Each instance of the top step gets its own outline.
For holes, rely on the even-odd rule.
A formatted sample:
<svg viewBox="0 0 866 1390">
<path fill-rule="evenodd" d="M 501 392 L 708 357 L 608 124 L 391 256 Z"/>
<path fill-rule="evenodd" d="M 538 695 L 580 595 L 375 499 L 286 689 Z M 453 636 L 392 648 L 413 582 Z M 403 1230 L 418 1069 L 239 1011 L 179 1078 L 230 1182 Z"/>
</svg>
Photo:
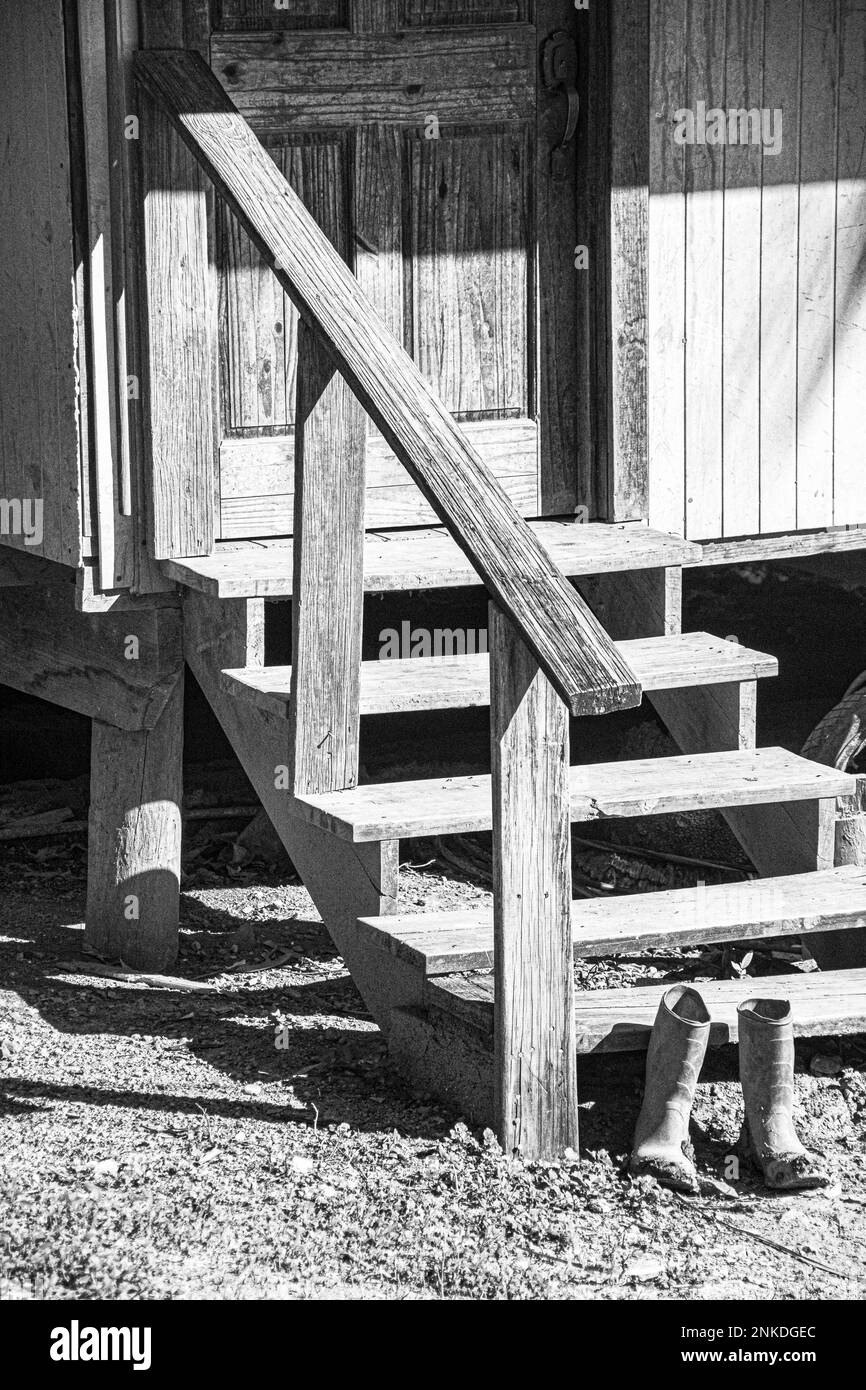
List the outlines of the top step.
<svg viewBox="0 0 866 1390">
<path fill-rule="evenodd" d="M 580 523 L 570 519 L 531 521 L 530 526 L 559 569 L 568 577 L 684 565 L 698 561 L 702 548 L 679 537 L 631 524 Z M 364 571 L 365 593 L 471 586 L 481 582 L 471 564 L 444 528 L 422 528 L 404 531 L 366 533 Z M 160 563 L 167 577 L 190 588 L 218 598 L 290 598 L 292 593 L 293 547 L 291 539 L 222 543 L 211 556 L 165 560 Z"/>
</svg>

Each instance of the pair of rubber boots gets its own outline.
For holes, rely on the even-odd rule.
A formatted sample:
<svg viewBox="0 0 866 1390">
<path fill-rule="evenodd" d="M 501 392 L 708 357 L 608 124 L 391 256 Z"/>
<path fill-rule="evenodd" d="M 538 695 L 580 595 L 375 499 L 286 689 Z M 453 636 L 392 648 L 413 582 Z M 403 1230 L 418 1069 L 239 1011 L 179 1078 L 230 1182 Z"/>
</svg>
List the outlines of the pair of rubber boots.
<svg viewBox="0 0 866 1390">
<path fill-rule="evenodd" d="M 635 1176 L 650 1174 L 663 1185 L 692 1195 L 699 1192 L 700 1186 L 689 1139 L 689 1121 L 698 1078 L 708 1042 L 711 1020 L 703 999 L 695 989 L 679 984 L 667 991 L 661 1000 L 648 1047 L 644 1098 L 635 1134 L 629 1172 Z M 798 1138 L 793 1122 L 794 1045 L 791 1006 L 786 1000 L 752 998 L 738 1007 L 740 1079 L 745 1103 L 745 1116 L 738 1146 L 740 1153 L 762 1171 L 766 1186 L 791 1191 L 827 1186 L 829 1177 L 817 1158 L 808 1153 Z"/>
</svg>

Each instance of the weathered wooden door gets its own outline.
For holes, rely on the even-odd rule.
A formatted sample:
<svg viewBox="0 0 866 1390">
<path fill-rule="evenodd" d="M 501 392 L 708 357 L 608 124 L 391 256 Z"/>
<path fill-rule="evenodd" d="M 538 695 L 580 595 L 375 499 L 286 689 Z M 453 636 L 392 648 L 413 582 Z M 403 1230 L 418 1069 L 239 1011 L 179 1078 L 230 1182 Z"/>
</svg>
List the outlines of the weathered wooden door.
<svg viewBox="0 0 866 1390">
<path fill-rule="evenodd" d="M 220 80 L 320 224 L 345 256 L 388 323 L 465 428 L 524 516 L 572 512 L 579 502 L 577 477 L 575 205 L 574 142 L 556 151 L 567 124 L 567 93 L 543 85 L 540 56 L 546 38 L 573 25 L 575 9 L 567 0 L 379 0 L 225 0 L 212 6 L 213 27 L 200 45 Z M 297 314 L 229 213 L 217 208 L 215 233 L 219 416 L 219 535 L 226 538 L 278 535 L 292 531 Z M 369 528 L 423 524 L 434 515 L 371 425 L 367 453 L 367 524 Z M 203 8 L 188 0 L 188 31 Z"/>
</svg>

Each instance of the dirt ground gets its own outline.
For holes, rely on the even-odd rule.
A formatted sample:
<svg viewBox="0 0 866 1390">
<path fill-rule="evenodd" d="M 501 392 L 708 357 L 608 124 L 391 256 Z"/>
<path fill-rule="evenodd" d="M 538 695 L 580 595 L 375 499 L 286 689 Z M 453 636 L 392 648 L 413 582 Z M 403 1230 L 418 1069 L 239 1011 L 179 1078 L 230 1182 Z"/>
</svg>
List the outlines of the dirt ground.
<svg viewBox="0 0 866 1390">
<path fill-rule="evenodd" d="M 863 1164 L 866 1109 L 866 1043 L 857 1038 L 798 1045 L 798 1120 L 803 1140 L 827 1154 L 835 1186 L 817 1196 L 773 1197 L 744 1169 L 731 1197 L 676 1198 L 646 1179 L 633 1183 L 622 1171 L 642 1087 L 642 1056 L 581 1064 L 581 1155 L 555 1167 L 507 1161 L 489 1135 L 475 1134 L 428 1096 L 411 1093 L 389 1066 L 381 1041 L 302 887 L 256 872 L 184 892 L 181 976 L 220 985 L 218 992 L 170 992 L 98 977 L 82 959 L 83 846 L 24 850 L 0 872 L 2 1146 L 0 1150 L 0 1298 L 51 1299 L 322 1298 L 849 1299 L 862 1297 L 866 1283 L 866 1183 Z M 694 1113 L 694 1138 L 701 1172 L 728 1179 L 741 1110 L 734 1048 L 709 1054 Z M 581 987 L 700 973 L 702 960 L 647 959 L 578 969 Z M 477 884 L 446 882 L 436 866 L 403 869 L 403 896 L 415 907 L 485 896 Z"/>
<path fill-rule="evenodd" d="M 731 1171 L 741 1112 L 735 1048 L 708 1053 L 692 1120 L 700 1172 L 729 1183 L 734 1195 L 687 1200 L 622 1176 L 643 1082 L 643 1055 L 580 1061 L 581 1153 L 558 1167 L 514 1163 L 429 1096 L 414 1094 L 391 1069 L 380 1038 L 312 906 L 276 848 L 244 828 L 253 803 L 238 767 L 224 764 L 211 721 L 190 680 L 186 740 L 194 764 L 187 779 L 180 975 L 218 989 L 174 993 L 98 977 L 82 955 L 87 797 L 87 729 L 75 733 L 65 711 L 13 705 L 0 729 L 0 827 L 29 827 L 33 837 L 0 847 L 0 1298 L 322 1298 L 853 1299 L 866 1293 L 866 1038 L 818 1039 L 797 1044 L 797 1120 L 803 1140 L 826 1155 L 835 1184 L 819 1195 L 772 1196 L 749 1170 Z M 796 749 L 862 668 L 866 640 L 866 591 L 849 592 L 793 571 L 750 566 L 688 575 L 685 627 L 728 633 L 781 657 L 780 679 L 761 683 L 759 740 Z M 641 891 L 737 878 L 750 869 L 720 817 L 669 817 L 600 825 L 575 838 L 574 882 L 577 893 Z M 488 741 L 483 719 L 456 727 L 425 715 L 426 749 L 416 724 L 368 722 L 364 756 L 369 777 L 433 775 L 445 747 L 451 772 L 481 769 Z M 578 989 L 807 968 L 795 941 L 756 951 L 719 949 L 576 964 Z M 401 892 L 406 908 L 450 907 L 487 896 L 489 842 L 456 839 L 409 845 Z M 576 724 L 572 745 L 589 760 L 670 752 L 658 725 L 638 714 Z M 370 631 L 396 619 L 381 603 Z M 804 643 L 803 632 L 818 630 L 824 643 Z M 15 777 L 55 779 L 22 786 Z"/>
</svg>

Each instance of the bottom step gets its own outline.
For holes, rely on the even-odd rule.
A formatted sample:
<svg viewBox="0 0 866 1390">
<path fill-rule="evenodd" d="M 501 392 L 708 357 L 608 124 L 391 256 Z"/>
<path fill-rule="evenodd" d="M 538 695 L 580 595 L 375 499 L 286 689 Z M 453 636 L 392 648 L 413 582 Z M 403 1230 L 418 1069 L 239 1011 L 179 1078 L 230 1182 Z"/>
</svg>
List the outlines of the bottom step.
<svg viewBox="0 0 866 1390">
<path fill-rule="evenodd" d="M 785 998 L 791 1001 L 795 1035 L 804 1036 L 866 1032 L 866 969 L 784 975 L 695 984 L 711 1013 L 710 1045 L 719 1045 L 737 1042 L 737 1006 L 746 999 L 757 997 Z M 645 1050 L 661 998 L 671 984 L 578 993 L 575 1012 L 578 1054 Z M 459 1018 L 493 1039 L 493 976 L 472 977 L 447 976 L 427 981 L 425 991 L 428 1008 Z"/>
</svg>

